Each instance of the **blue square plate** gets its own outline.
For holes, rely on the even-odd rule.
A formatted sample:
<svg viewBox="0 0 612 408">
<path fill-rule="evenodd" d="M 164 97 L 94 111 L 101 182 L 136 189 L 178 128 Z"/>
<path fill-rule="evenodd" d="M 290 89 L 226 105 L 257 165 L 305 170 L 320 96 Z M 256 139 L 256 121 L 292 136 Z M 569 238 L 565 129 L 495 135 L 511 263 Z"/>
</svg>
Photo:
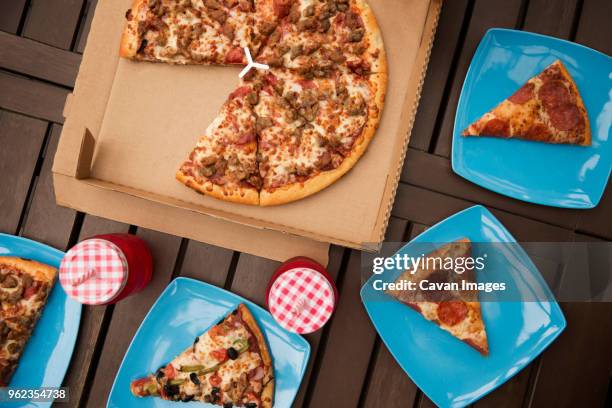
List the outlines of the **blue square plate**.
<svg viewBox="0 0 612 408">
<path fill-rule="evenodd" d="M 191 344 L 192 340 L 206 331 L 239 304 L 244 303 L 248 306 L 261 328 L 268 342 L 274 364 L 275 378 L 275 407 L 290 407 L 297 393 L 307 365 L 310 353 L 310 344 L 299 335 L 283 330 L 268 312 L 253 303 L 225 290 L 202 282 L 187 278 L 177 278 L 169 284 L 148 313 L 134 337 L 127 351 L 113 385 L 108 402 L 107 407 L 164 407 L 175 408 L 178 403 L 151 397 L 137 398 L 130 393 L 130 384 L 132 380 L 148 375 L 167 363 Z M 213 406 L 199 402 L 186 403 L 201 406 Z"/>
<path fill-rule="evenodd" d="M 62 383 L 70 361 L 78 334 L 82 305 L 67 296 L 60 284 L 56 282 L 41 316 L 19 362 L 18 368 L 9 385 L 14 388 L 60 387 Z M 0 256 L 15 256 L 35 260 L 58 268 L 65 253 L 37 242 L 23 238 L 4 234 L 0 234 Z M 0 406 L 15 407 L 48 407 L 52 404 L 48 402 L 20 402 L 18 403 L 0 403 Z"/>
<path fill-rule="evenodd" d="M 402 368 L 425 394 L 440 407 L 462 407 L 472 403 L 507 381 L 541 353 L 562 331 L 567 326 L 563 314 L 538 270 L 507 230 L 487 209 L 481 206 L 474 206 L 450 217 L 427 230 L 403 247 L 398 253 L 417 257 L 422 254 L 423 244 L 451 242 L 465 236 L 475 243 L 515 243 L 510 245 L 494 244 L 504 250 L 487 252 L 486 269 L 487 281 L 504 281 L 511 287 L 539 294 L 539 300 L 526 302 L 514 301 L 487 301 L 481 303 L 482 313 L 485 323 L 490 351 L 489 356 L 483 357 L 479 353 L 395 299 L 373 288 L 374 280 L 394 281 L 401 271 L 372 276 L 361 289 L 361 298 L 376 329 L 389 350 Z M 495 299 L 495 295 L 489 294 L 488 299 Z M 474 256 L 480 256 L 474 251 Z"/>
<path fill-rule="evenodd" d="M 612 58 L 601 53 L 577 44 L 533 33 L 503 29 L 491 29 L 484 36 L 472 60 L 461 92 L 454 125 L 452 149 L 452 167 L 455 173 L 485 188 L 517 199 L 539 204 L 568 208 L 594 208 L 600 201 L 610 175 L 612 164 L 612 141 L 610 135 L 612 116 Z M 562 61 L 576 82 L 588 112 L 592 134 L 592 145 L 588 147 L 565 145 L 556 145 L 512 139 L 504 139 L 488 137 L 463 137 L 459 134 L 471 123 L 511 95 L 523 84 L 557 59 Z"/>
</svg>

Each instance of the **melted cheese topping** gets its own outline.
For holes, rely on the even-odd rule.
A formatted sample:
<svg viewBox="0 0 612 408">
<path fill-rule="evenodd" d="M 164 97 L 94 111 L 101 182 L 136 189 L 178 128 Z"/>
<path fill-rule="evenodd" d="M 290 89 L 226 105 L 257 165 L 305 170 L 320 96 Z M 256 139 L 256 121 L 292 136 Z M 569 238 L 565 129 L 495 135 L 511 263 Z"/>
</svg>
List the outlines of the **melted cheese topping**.
<svg viewBox="0 0 612 408">
<path fill-rule="evenodd" d="M 46 302 L 51 285 L 47 283 L 35 280 L 29 275 L 24 272 L 0 265 L 0 368 L 4 374 L 10 376 L 15 368 L 20 357 Z M 0 378 L 0 384 L 9 378 Z M 34 288 L 36 288 L 34 292 L 29 292 Z"/>
<path fill-rule="evenodd" d="M 334 79 L 316 79 L 312 81 L 305 81 L 298 79 L 288 71 L 278 72 L 277 78 L 282 87 L 282 95 L 270 89 L 263 91 L 260 96 L 260 102 L 255 108 L 255 115 L 272 119 L 273 125 L 260 132 L 259 152 L 263 160 L 260 164 L 260 171 L 264 181 L 264 188 L 273 189 L 285 185 L 295 183 L 318 172 L 337 168 L 351 151 L 353 144 L 362 133 L 373 101 L 373 94 L 369 81 L 348 73 L 341 73 Z M 301 109 L 310 104 L 314 98 L 315 113 L 309 122 L 301 113 Z M 361 105 L 362 109 L 355 109 L 354 104 Z"/>
<path fill-rule="evenodd" d="M 147 42 L 140 45 L 141 49 L 140 58 L 149 60 L 183 64 L 192 63 L 234 63 L 239 61 L 227 61 L 227 55 L 232 52 L 238 53 L 238 57 L 242 56 L 242 47 L 248 47 L 252 53 L 257 53 L 264 37 L 260 31 L 265 18 L 270 16 L 267 9 L 260 7 L 260 11 L 241 9 L 237 2 L 233 7 L 226 7 L 224 1 L 218 0 L 219 9 L 208 8 L 203 0 L 159 0 L 160 8 L 151 9 L 145 5 L 136 16 L 137 20 L 146 27 L 143 37 Z M 221 13 L 224 18 L 215 17 L 215 13 Z"/>
<path fill-rule="evenodd" d="M 255 118 L 253 110 L 244 97 L 232 97 L 222 106 L 221 111 L 215 118 L 198 141 L 196 147 L 190 157 L 190 161 L 182 168 L 190 169 L 196 179 L 203 180 L 209 179 L 216 174 L 223 174 L 222 177 L 215 176 L 215 183 L 223 185 L 230 184 L 237 184 L 248 179 L 249 175 L 257 173 L 256 154 L 257 150 L 255 130 Z M 217 170 L 221 165 L 226 167 L 223 171 Z"/>
</svg>

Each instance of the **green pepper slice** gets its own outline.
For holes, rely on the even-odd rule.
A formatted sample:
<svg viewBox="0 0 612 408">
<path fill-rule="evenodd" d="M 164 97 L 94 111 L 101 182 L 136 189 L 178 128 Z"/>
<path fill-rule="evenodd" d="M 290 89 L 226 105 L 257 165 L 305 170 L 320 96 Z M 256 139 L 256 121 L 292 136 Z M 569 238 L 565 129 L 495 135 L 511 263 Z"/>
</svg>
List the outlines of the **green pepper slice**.
<svg viewBox="0 0 612 408">
<path fill-rule="evenodd" d="M 210 373 L 215 371 L 219 368 L 220 364 L 218 364 L 211 367 L 198 371 L 198 375 L 201 375 Z"/>
<path fill-rule="evenodd" d="M 247 341 L 243 339 L 239 339 L 233 342 L 233 344 L 234 348 L 240 353 L 241 353 L 247 350 L 249 346 L 248 341 Z"/>
<path fill-rule="evenodd" d="M 144 386 L 144 390 L 146 391 L 148 395 L 152 395 L 153 396 L 158 395 L 158 388 L 156 383 L 150 382 Z"/>
<path fill-rule="evenodd" d="M 203 370 L 205 367 L 202 365 L 185 365 L 180 367 L 179 371 L 184 372 L 195 372 Z"/>
</svg>

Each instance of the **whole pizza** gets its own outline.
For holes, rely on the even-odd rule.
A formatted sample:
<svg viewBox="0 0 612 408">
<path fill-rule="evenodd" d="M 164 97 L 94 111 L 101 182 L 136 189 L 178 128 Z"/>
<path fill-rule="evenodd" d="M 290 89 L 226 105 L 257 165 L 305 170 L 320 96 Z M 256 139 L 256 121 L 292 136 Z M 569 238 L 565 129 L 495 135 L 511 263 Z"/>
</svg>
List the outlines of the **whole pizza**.
<svg viewBox="0 0 612 408">
<path fill-rule="evenodd" d="M 316 193 L 334 182 L 351 169 L 366 150 L 379 124 L 384 103 L 387 80 L 386 58 L 381 34 L 372 11 L 365 0 L 136 0 L 126 15 L 127 22 L 120 48 L 121 56 L 135 60 L 181 64 L 246 64 L 245 47 L 259 63 L 268 65 L 269 70 L 251 70 L 229 96 L 176 174 L 177 179 L 198 192 L 227 201 L 264 206 L 288 203 Z"/>
</svg>

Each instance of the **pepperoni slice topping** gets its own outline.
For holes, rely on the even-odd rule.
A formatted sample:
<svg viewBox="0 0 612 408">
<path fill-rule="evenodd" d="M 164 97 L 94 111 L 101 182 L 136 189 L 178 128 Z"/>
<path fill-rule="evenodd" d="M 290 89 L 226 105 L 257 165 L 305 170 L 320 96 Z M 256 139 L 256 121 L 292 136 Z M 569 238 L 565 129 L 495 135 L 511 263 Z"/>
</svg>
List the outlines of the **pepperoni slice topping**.
<svg viewBox="0 0 612 408">
<path fill-rule="evenodd" d="M 442 302 L 439 304 L 437 312 L 438 318 L 443 325 L 453 326 L 463 321 L 467 317 L 468 309 L 466 303 L 457 299 L 456 301 Z"/>
<path fill-rule="evenodd" d="M 453 296 L 452 292 L 443 290 L 425 290 L 421 292 L 424 299 L 431 302 L 440 302 L 452 300 Z M 426 278 L 429 284 L 438 284 L 449 283 L 451 280 L 451 271 L 439 270 L 434 272 Z"/>
<path fill-rule="evenodd" d="M 274 0 L 273 3 L 273 8 L 275 13 L 277 17 L 281 18 L 287 16 L 289 13 L 291 7 L 292 1 L 290 0 Z"/>
<path fill-rule="evenodd" d="M 551 123 L 554 127 L 562 131 L 576 130 L 584 128 L 584 119 L 575 104 L 569 103 L 564 103 L 564 104 L 557 106 L 549 112 L 548 111 Z"/>
<path fill-rule="evenodd" d="M 228 359 L 227 349 L 218 349 L 210 352 L 210 356 L 216 360 L 221 363 L 227 361 Z"/>
<path fill-rule="evenodd" d="M 244 86 L 240 87 L 235 90 L 230 94 L 229 99 L 233 99 L 238 97 L 242 97 L 248 94 L 251 90 L 252 89 L 248 86 Z"/>
<path fill-rule="evenodd" d="M 574 101 L 569 91 L 563 82 L 559 80 L 551 80 L 542 85 L 538 94 L 542 102 L 544 109 L 549 116 L 551 124 L 557 129 L 562 131 L 579 130 L 584 128 L 584 119 Z"/>
<path fill-rule="evenodd" d="M 534 97 L 534 84 L 529 82 L 528 82 L 516 91 L 513 95 L 508 98 L 513 103 L 522 105 L 530 100 Z"/>
<path fill-rule="evenodd" d="M 547 141 L 552 139 L 552 134 L 547 126 L 540 124 L 535 124 L 528 128 L 523 137 L 530 140 L 541 141 Z"/>
<path fill-rule="evenodd" d="M 168 364 L 164 369 L 164 373 L 167 379 L 170 380 L 171 380 L 176 377 L 177 372 L 176 371 L 176 370 L 172 364 Z"/>
<path fill-rule="evenodd" d="M 216 373 L 213 374 L 213 375 L 209 377 L 209 381 L 212 387 L 218 387 L 221 385 L 222 381 L 222 377 L 221 377 Z"/>
<path fill-rule="evenodd" d="M 233 48 L 227 53 L 225 58 L 225 62 L 229 64 L 239 64 L 244 62 L 244 56 L 243 51 L 240 47 L 236 47 L 234 48 Z"/>
<path fill-rule="evenodd" d="M 559 67 L 557 65 L 553 65 L 544 70 L 540 76 L 541 79 L 545 82 L 552 80 L 556 80 L 562 78 L 561 72 Z"/>
<path fill-rule="evenodd" d="M 480 133 L 481 135 L 490 136 L 495 136 L 510 137 L 510 128 L 508 122 L 504 120 L 496 118 L 493 118 L 487 122 Z"/>
<path fill-rule="evenodd" d="M 544 107 L 548 114 L 552 110 L 557 106 L 571 101 L 569 92 L 567 88 L 562 81 L 556 80 L 552 80 L 543 84 L 538 91 L 538 95 L 541 100 Z"/>
<path fill-rule="evenodd" d="M 317 86 L 315 82 L 310 80 L 306 80 L 300 79 L 296 81 L 302 88 L 303 89 L 313 89 L 317 88 Z"/>
</svg>

